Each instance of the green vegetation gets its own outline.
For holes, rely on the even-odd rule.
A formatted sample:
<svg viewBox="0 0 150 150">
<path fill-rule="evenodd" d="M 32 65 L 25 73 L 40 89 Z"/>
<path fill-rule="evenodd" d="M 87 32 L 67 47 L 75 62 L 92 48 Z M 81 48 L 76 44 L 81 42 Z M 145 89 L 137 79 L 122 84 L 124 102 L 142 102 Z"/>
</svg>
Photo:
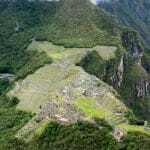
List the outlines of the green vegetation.
<svg viewBox="0 0 150 150">
<path fill-rule="evenodd" d="M 16 95 L 21 101 L 19 102 L 18 107 L 19 109 L 35 111 L 51 97 L 55 97 L 57 99 L 56 103 L 60 101 L 67 101 L 61 99 L 57 97 L 56 92 L 60 90 L 77 76 L 77 74 L 81 73 L 81 71 L 79 67 L 73 66 L 73 62 L 74 63 L 79 59 L 75 60 L 77 56 L 81 56 L 86 54 L 86 50 L 84 49 L 65 48 L 62 46 L 56 46 L 50 43 L 46 42 L 35 42 L 35 41 L 29 46 L 28 51 L 36 50 L 40 52 L 44 51 L 46 52 L 48 56 L 53 58 L 54 64 L 43 67 L 37 70 L 34 74 L 30 75 L 24 80 L 25 84 L 24 84 L 22 89 L 17 92 Z M 97 100 L 91 98 L 85 97 L 81 97 L 81 94 L 78 95 L 79 98 L 74 100 L 74 104 L 88 116 L 104 117 L 108 120 L 110 119 L 111 124 L 120 124 L 120 128 L 124 129 L 124 127 L 122 127 L 120 123 L 125 122 L 125 120 L 122 115 L 122 117 L 113 117 L 114 113 L 113 115 L 114 110 L 118 111 L 119 112 L 118 108 L 123 108 L 123 110 L 127 108 L 123 105 L 122 106 L 120 101 L 117 101 L 116 97 L 112 94 L 108 93 L 103 96 L 102 96 Z M 94 49 L 95 48 L 89 49 L 90 53 L 87 54 L 96 53 L 94 56 L 98 56 L 100 57 L 98 52 L 102 51 L 100 46 L 99 51 Z M 144 127 L 142 126 L 136 126 L 138 127 L 137 131 L 144 131 Z M 97 84 L 98 87 L 103 89 L 104 88 L 106 89 L 107 87 L 102 86 L 102 83 Z M 59 54 L 60 57 L 53 57 L 54 54 Z M 67 64 L 64 60 L 65 57 L 69 58 L 67 62 Z M 29 101 L 28 97 L 31 97 L 32 101 Z M 93 64 L 95 59 L 93 57 Z M 59 61 L 61 65 L 59 68 Z M 63 69 L 62 71 L 61 67 L 62 65 Z M 56 62 L 58 66 L 55 65 Z M 64 67 L 67 65 L 67 68 Z M 68 66 L 70 63 L 70 67 Z M 110 59 L 112 56 L 111 54 Z M 130 128 L 127 129 L 130 130 Z M 142 128 L 143 130 L 140 129 Z"/>
<path fill-rule="evenodd" d="M 150 72 L 150 53 L 149 52 L 150 50 L 149 49 L 146 51 L 146 55 L 145 53 L 142 59 L 142 65 L 149 74 Z"/>
<path fill-rule="evenodd" d="M 29 113 L 21 111 L 17 110 L 16 111 L 16 106 L 19 102 L 19 101 L 16 97 L 10 98 L 7 97 L 6 94 L 14 84 L 13 82 L 9 82 L 8 80 L 4 79 L 2 80 L 0 80 L 0 149 L 10 149 L 10 148 L 12 145 L 16 132 L 22 128 L 33 116 L 33 114 L 28 112 Z"/>
<path fill-rule="evenodd" d="M 127 50 L 127 52 L 123 51 L 123 50 L 118 48 L 115 52 L 115 57 L 113 57 L 108 60 L 104 60 L 98 52 L 96 51 L 89 52 L 78 64 L 84 68 L 84 70 L 90 74 L 94 75 L 111 85 L 117 90 L 120 96 L 120 98 L 124 100 L 124 103 L 132 109 L 136 116 L 143 120 L 144 119 L 148 119 L 149 121 L 149 116 L 148 107 L 150 102 L 148 101 L 149 97 L 148 95 L 146 99 L 145 96 L 143 101 L 143 97 L 139 98 L 137 98 L 137 92 L 135 88 L 135 86 L 139 84 L 145 80 L 149 81 L 149 75 L 147 71 L 149 71 L 149 55 L 145 54 L 143 59 L 142 60 L 143 66 L 145 66 L 145 69 L 141 66 L 135 63 L 135 59 L 130 53 L 130 48 L 132 48 L 132 42 L 136 43 L 134 44 L 140 43 L 139 35 L 138 35 L 136 31 L 131 30 L 127 29 L 123 29 L 122 32 L 122 41 L 123 45 Z M 124 65 L 123 72 L 123 81 L 120 87 L 116 86 L 117 83 L 111 81 L 112 77 L 115 77 L 116 75 L 117 70 L 122 56 L 124 56 L 123 65 Z M 123 35 L 127 33 L 128 33 L 130 34 L 131 42 L 130 44 L 125 38 L 125 35 Z"/>
<path fill-rule="evenodd" d="M 106 123 L 106 125 L 100 121 L 98 122 L 102 124 L 103 124 L 103 128 L 100 129 L 98 125 L 96 124 L 91 124 L 87 122 L 81 122 L 71 125 L 68 126 L 59 124 L 60 123 L 53 122 L 49 123 L 41 135 L 35 135 L 35 136 L 31 142 L 26 144 L 26 143 L 18 145 L 19 141 L 16 143 L 14 142 L 15 147 L 19 149 L 24 148 L 25 150 L 28 149 L 38 150 L 38 149 L 42 150 L 47 149 L 62 149 L 60 150 L 67 149 L 74 149 L 72 150 L 79 149 L 85 149 L 83 148 L 92 149 L 101 149 L 105 150 L 109 148 L 113 148 L 114 150 L 117 143 L 114 137 L 110 134 L 110 130 Z"/>
<path fill-rule="evenodd" d="M 116 38 L 117 32 L 117 24 L 114 17 L 109 14 L 107 14 L 100 9 L 93 5 L 87 0 L 75 0 L 77 1 L 71 0 L 63 0 L 65 1 L 60 1 L 58 8 L 59 10 L 57 11 L 55 19 L 54 19 L 52 24 L 49 24 L 45 30 L 43 29 L 36 38 L 36 40 L 43 41 L 43 40 L 47 40 L 54 43 L 55 44 L 63 45 L 66 47 L 92 47 L 98 45 L 115 45 L 119 42 L 117 36 Z"/>
<path fill-rule="evenodd" d="M 81 54 L 84 52 L 85 52 L 85 48 L 66 48 L 63 46 L 58 46 L 53 44 L 49 42 L 43 41 L 41 42 L 33 41 L 29 46 L 27 50 L 28 52 L 29 50 L 29 52 L 34 50 L 35 51 L 40 52 L 38 53 L 44 52 L 51 58 L 55 60 L 60 60 L 68 58 L 69 59 L 71 57 L 73 63 L 76 63 L 73 61 L 79 61 L 77 60 L 81 58 L 76 57 L 79 55 L 83 56 Z"/>
<path fill-rule="evenodd" d="M 112 14 L 116 15 L 117 18 L 120 25 L 123 26 L 129 27 L 138 31 L 139 31 L 146 44 L 150 46 L 150 26 L 149 28 L 150 20 L 150 16 L 146 14 L 149 14 L 150 12 L 150 8 L 149 10 L 150 5 L 150 1 L 148 0 L 120 0 L 113 2 L 115 1 L 111 0 L 108 2 L 104 2 L 100 1 L 99 4 L 100 7 L 104 8 L 104 9 Z"/>
<path fill-rule="evenodd" d="M 17 107 L 18 109 L 34 111 L 38 109 L 39 107 L 50 99 L 50 97 L 56 96 L 56 92 L 60 90 L 74 79 L 80 72 L 81 68 L 75 66 L 74 64 L 80 61 L 83 56 L 89 51 L 94 52 L 98 56 L 97 54 L 101 54 L 101 50 L 102 51 L 106 50 L 109 54 L 104 55 L 104 51 L 101 56 L 105 59 L 108 59 L 113 57 L 114 55 L 115 47 L 103 46 L 98 46 L 91 48 L 87 49 L 83 48 L 66 48 L 62 46 L 58 46 L 51 44 L 53 43 L 45 42 L 39 42 L 33 41 L 30 45 L 27 50 L 28 52 L 37 51 L 40 53 L 45 53 L 54 60 L 52 65 L 48 65 L 39 69 L 34 73 L 31 75 L 29 75 L 25 78 L 23 86 L 22 84 L 18 82 L 21 88 L 21 90 L 17 91 L 14 96 L 18 97 L 20 100 L 20 102 Z M 29 100 L 29 96 L 30 98 L 32 100 Z M 92 60 L 95 61 L 95 59 Z"/>
<path fill-rule="evenodd" d="M 112 116 L 111 112 L 110 112 L 103 107 L 100 106 L 96 101 L 96 100 L 90 98 L 84 97 L 82 97 L 74 101 L 74 102 L 77 106 L 79 108 L 89 116 L 93 116 L 101 118 L 108 117 L 108 116 L 111 117 L 112 117 Z"/>
<path fill-rule="evenodd" d="M 121 86 L 118 90 L 119 94 L 122 96 L 122 100 L 123 98 L 125 104 L 130 107 L 138 118 L 143 120 L 144 119 L 149 120 L 149 114 L 148 110 L 149 100 L 149 96 L 145 98 L 139 97 L 141 98 L 137 98 L 137 93 L 133 86 L 134 85 L 138 84 L 144 80 L 149 80 L 149 76 L 145 69 L 142 67 L 134 63 L 134 60 L 130 54 L 126 54 L 124 60 L 124 65 L 125 69 L 124 76 L 124 80 Z M 129 94 L 130 92 L 130 96 Z"/>
<path fill-rule="evenodd" d="M 102 57 L 102 59 L 107 60 L 109 60 L 115 57 L 116 47 L 114 46 L 96 46 L 92 48 L 66 48 L 63 46 L 58 46 L 53 44 L 49 42 L 43 41 L 33 41 L 29 46 L 27 50 L 28 51 L 36 51 L 40 53 L 44 51 L 50 58 L 62 60 L 61 59 L 68 57 L 73 57 L 70 59 L 72 59 L 76 62 L 72 62 L 74 63 L 78 62 L 83 56 L 81 55 L 85 55 L 89 50 L 89 53 L 94 51 Z M 79 54 L 81 58 L 77 57 Z M 74 57 L 76 58 L 73 58 Z"/>
<path fill-rule="evenodd" d="M 73 71 L 73 67 L 72 69 L 67 68 L 69 69 L 61 70 L 63 69 L 57 66 L 48 66 L 50 65 L 43 67 L 38 70 L 33 74 L 28 76 L 25 80 L 25 84 L 23 85 L 22 89 L 17 92 L 14 96 L 18 97 L 21 100 L 17 107 L 18 109 L 25 110 L 36 111 L 41 105 L 45 103 L 52 97 L 56 95 L 56 92 L 60 90 L 67 85 L 70 81 L 74 79 L 74 77 L 78 74 L 79 70 L 75 69 Z"/>
<path fill-rule="evenodd" d="M 146 135 L 147 134 L 143 134 L 140 132 L 129 132 L 127 135 L 122 138 L 123 142 L 119 148 L 119 149 L 123 150 L 121 149 L 130 150 L 149 150 L 150 144 L 150 136 Z"/>
<path fill-rule="evenodd" d="M 50 58 L 45 54 L 47 53 L 41 52 L 42 53 L 38 53 L 34 51 L 32 52 L 30 53 L 32 53 L 32 57 L 26 61 L 26 62 L 23 67 L 24 68 L 20 68 L 20 69 L 16 74 L 18 78 L 18 79 L 22 79 L 26 77 L 28 74 L 32 74 L 33 73 L 38 69 L 41 67 L 42 67 L 46 64 L 50 64 L 52 62 Z"/>
<path fill-rule="evenodd" d="M 124 50 L 123 49 L 118 47 L 114 52 L 112 48 L 110 53 L 109 49 L 110 50 L 109 48 L 103 52 L 101 52 L 100 50 L 93 48 L 93 50 L 96 50 L 88 53 L 78 64 L 79 65 L 83 67 L 86 72 L 88 72 L 88 73 L 96 76 L 105 82 L 111 85 L 112 85 L 112 83 L 110 79 L 116 72 L 118 67 L 119 61 L 120 63 L 121 58 L 124 54 Z"/>
<path fill-rule="evenodd" d="M 150 114 L 148 109 L 149 103 L 150 105 L 149 99 L 149 95 L 145 98 L 137 98 L 136 92 L 134 88 L 133 89 L 133 85 L 138 84 L 144 79 L 148 81 L 149 81 L 150 65 L 150 52 L 149 48 L 150 38 L 149 32 L 150 34 L 149 22 L 150 18 L 149 15 L 147 15 L 150 11 L 149 12 L 150 1 L 148 0 L 147 1 L 143 0 L 131 0 L 133 1 L 127 0 L 123 0 L 115 1 L 115 2 L 112 0 L 108 2 L 99 2 L 99 6 L 103 8 L 107 11 L 117 16 L 118 22 L 122 25 L 128 27 L 127 29 L 123 29 L 122 32 L 122 39 L 123 45 L 129 53 L 134 53 L 135 48 L 132 48 L 134 42 L 134 46 L 144 43 L 143 48 L 139 47 L 139 52 L 142 52 L 144 49 L 144 55 L 141 59 L 142 63 L 142 67 L 135 65 L 134 60 L 139 59 L 140 59 L 140 56 L 135 57 L 133 58 L 130 54 L 126 54 L 124 62 L 125 66 L 124 81 L 121 87 L 118 91 L 124 100 L 125 103 L 133 110 L 137 117 L 141 118 L 139 119 L 144 119 L 149 120 L 149 116 Z M 130 43 L 126 42 L 130 39 Z M 139 32 L 141 36 L 140 38 L 139 36 Z M 141 37 L 144 38 L 141 41 Z M 130 27 L 133 29 L 128 29 Z M 128 37 L 127 34 L 124 33 L 128 33 Z"/>
<path fill-rule="evenodd" d="M 96 46 L 91 49 L 95 50 L 97 53 L 98 51 L 98 53 L 102 58 L 102 59 L 107 61 L 111 59 L 115 58 L 116 54 L 115 56 L 117 49 L 117 47 L 113 46 L 108 46 L 110 47 L 106 46 Z"/>
<path fill-rule="evenodd" d="M 10 80 L 4 79 L 0 79 L 0 95 L 9 87 L 12 85 L 9 81 Z"/>
<path fill-rule="evenodd" d="M 103 68 L 104 62 L 101 57 L 100 57 L 98 52 L 96 51 L 91 51 L 93 52 L 89 52 L 86 56 L 87 57 L 83 58 L 79 64 L 81 66 L 85 69 L 85 71 L 89 73 L 90 74 L 97 76 L 99 75 L 97 74 L 101 74 L 100 73 L 102 66 Z"/>
<path fill-rule="evenodd" d="M 92 4 L 87 0 L 73 0 L 47 1 L 32 1 L 24 0 L 6 1 L 0 0 L 0 73 L 11 73 L 16 75 L 16 86 L 11 92 L 10 90 L 14 83 L 6 80 L 0 80 L 0 149 L 8 149 L 12 150 L 27 149 L 39 150 L 52 149 L 74 149 L 100 149 L 104 150 L 113 149 L 134 149 L 143 148 L 147 150 L 149 143 L 149 136 L 143 134 L 129 133 L 123 137 L 123 143 L 118 145 L 116 139 L 112 136 L 111 132 L 113 128 L 105 121 L 98 117 L 103 117 L 108 120 L 111 124 L 115 125 L 125 131 L 138 131 L 150 134 L 141 126 L 124 124 L 125 120 L 124 116 L 116 117 L 114 113 L 119 113 L 123 115 L 127 108 L 116 98 L 116 91 L 94 77 L 84 72 L 79 66 L 75 66 L 77 62 L 89 73 L 98 76 L 108 83 L 111 83 L 110 79 L 116 72 L 121 58 L 125 53 L 122 47 L 119 35 L 120 31 L 116 22 L 115 17 L 105 12 Z M 39 123 L 38 122 L 32 123 L 34 114 L 29 111 L 35 112 L 51 98 L 55 99 L 57 104 L 59 104 L 67 101 L 75 105 L 89 117 L 95 118 L 95 123 L 82 122 L 78 122 L 74 124 L 66 125 L 45 120 Z M 140 67 L 135 65 L 132 58 L 126 55 L 126 59 L 124 85 L 118 90 L 123 98 L 131 91 L 131 81 L 138 81 L 141 76 L 145 78 L 146 72 Z M 91 95 L 91 99 L 83 92 L 84 88 L 88 91 L 97 92 L 101 95 L 94 99 Z M 24 141 L 23 132 L 20 135 L 21 138 L 17 138 L 18 133 L 22 131 L 26 126 L 28 122 L 27 135 Z M 149 56 L 145 55 L 142 64 L 148 69 Z M 131 124 L 137 124 L 137 120 L 134 116 L 129 115 Z M 64 107 L 60 107 L 59 113 L 64 111 Z M 134 103 L 136 112 L 139 105 Z M 139 142 L 139 146 L 132 141 Z M 37 125 L 32 133 L 35 123 Z M 105 69 L 107 74 L 102 74 Z M 79 95 L 74 94 L 76 91 Z M 69 98 L 64 93 L 68 94 Z"/>
<path fill-rule="evenodd" d="M 39 53 L 36 51 L 30 52 L 25 50 L 32 41 L 33 38 L 40 40 L 47 40 L 60 45 L 64 45 L 67 47 L 91 47 L 97 45 L 115 45 L 119 42 L 116 37 L 117 25 L 114 18 L 91 4 L 88 0 L 81 1 L 81 0 L 76 1 L 72 0 L 68 2 L 67 0 L 58 2 L 42 2 L 38 1 L 34 2 L 30 2 L 21 0 L 9 2 L 7 1 L 5 2 L 1 1 L 0 4 L 1 9 L 0 12 L 0 20 L 1 24 L 0 31 L 0 49 L 1 53 L 0 60 L 0 72 L 9 73 L 13 73 L 17 75 L 17 78 L 25 78 L 29 74 L 34 72 L 46 63 L 50 63 L 51 59 L 46 57 L 45 53 Z M 61 57 L 59 54 L 54 54 L 51 56 L 57 58 Z M 74 9 L 70 8 L 71 5 L 74 5 Z M 93 17 L 93 10 L 95 15 Z"/>
<path fill-rule="evenodd" d="M 5 148 L 13 149 L 14 147 L 17 149 L 22 149 L 26 150 L 31 149 L 35 150 L 54 149 L 62 150 L 69 149 L 75 150 L 78 149 L 88 149 L 105 150 L 113 148 L 113 150 L 120 150 L 124 149 L 129 150 L 134 150 L 132 149 L 139 150 L 143 149 L 145 150 L 149 150 L 150 138 L 150 136 L 146 134 L 139 132 L 128 132 L 126 136 L 125 134 L 122 138 L 122 143 L 118 144 L 116 140 L 111 134 L 112 127 L 108 125 L 108 123 L 104 120 L 95 118 L 95 123 L 81 122 L 75 123 L 77 124 L 68 125 L 64 125 L 54 122 L 46 123 L 45 127 L 38 130 L 33 137 L 32 140 L 27 143 L 16 139 L 11 140 L 11 145 L 7 145 Z"/>
<path fill-rule="evenodd" d="M 45 2 L 36 2 L 36 3 L 25 1 L 27 0 L 17 0 L 19 1 L 7 2 L 0 2 L 0 7 L 4 8 L 0 10 L 0 20 L 1 24 L 0 29 L 0 53 L 1 51 L 0 60 L 0 72 L 17 74 L 17 78 L 23 78 L 29 74 L 29 73 L 33 73 L 36 69 L 42 66 L 46 63 L 50 63 L 51 59 L 46 57 L 45 53 L 29 52 L 25 51 L 25 50 L 32 41 L 32 39 L 37 33 L 43 25 L 47 22 L 45 18 L 50 18 L 54 11 L 55 7 L 55 6 L 52 2 L 52 4 Z M 45 17 L 42 16 L 45 15 Z M 50 10 L 52 11 L 47 11 Z M 19 70 L 20 72 L 17 71 Z"/>
<path fill-rule="evenodd" d="M 120 128 L 127 132 L 131 131 L 129 132 L 135 131 L 139 132 L 150 135 L 150 132 L 149 132 L 143 128 L 145 127 L 141 125 L 130 125 L 126 123 L 123 123 L 116 126 L 116 127 Z"/>
<path fill-rule="evenodd" d="M 18 101 L 16 98 L 10 99 L 3 95 L 0 98 L 0 131 L 0 149 L 9 149 L 10 145 L 11 147 L 13 142 L 12 142 L 17 131 L 23 127 L 33 116 L 33 114 L 24 112 L 23 111 L 19 111 L 15 108 Z"/>
</svg>

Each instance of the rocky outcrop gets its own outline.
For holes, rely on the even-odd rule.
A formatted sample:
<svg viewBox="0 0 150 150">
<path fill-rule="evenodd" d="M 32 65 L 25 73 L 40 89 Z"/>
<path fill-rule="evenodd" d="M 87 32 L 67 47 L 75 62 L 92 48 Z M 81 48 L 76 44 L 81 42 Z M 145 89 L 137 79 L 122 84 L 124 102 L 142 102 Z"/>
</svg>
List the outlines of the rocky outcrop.
<svg viewBox="0 0 150 150">
<path fill-rule="evenodd" d="M 133 65 L 132 70 L 133 68 L 133 71 L 129 71 L 133 74 L 135 74 L 132 80 L 133 88 L 134 93 L 137 98 L 145 98 L 148 94 L 148 90 L 150 82 L 149 80 L 148 73 L 143 67 L 142 64 L 142 59 L 144 55 L 144 48 L 137 32 L 132 30 L 125 29 L 122 33 L 122 41 L 123 45 L 130 54 L 132 57 L 134 61 L 132 65 Z"/>
<path fill-rule="evenodd" d="M 144 53 L 144 48 L 140 39 L 139 38 L 138 33 L 136 31 L 132 31 L 128 30 L 129 31 L 124 31 L 122 35 L 122 42 L 124 46 L 130 53 L 133 57 L 136 64 L 142 65 L 141 64 L 141 58 L 143 57 Z"/>
<path fill-rule="evenodd" d="M 17 24 L 16 22 L 15 31 L 19 31 L 20 27 L 18 22 Z"/>
<path fill-rule="evenodd" d="M 112 78 L 111 76 L 111 81 L 113 85 L 113 86 L 117 86 L 118 89 L 121 85 L 123 81 L 124 67 L 124 56 L 122 56 L 119 64 L 116 72 L 113 76 Z"/>
<path fill-rule="evenodd" d="M 149 83 L 147 80 L 143 80 L 138 83 L 135 83 L 135 89 L 137 94 L 136 95 L 138 98 L 141 97 L 145 98 L 148 94 L 148 89 L 150 84 Z"/>
</svg>

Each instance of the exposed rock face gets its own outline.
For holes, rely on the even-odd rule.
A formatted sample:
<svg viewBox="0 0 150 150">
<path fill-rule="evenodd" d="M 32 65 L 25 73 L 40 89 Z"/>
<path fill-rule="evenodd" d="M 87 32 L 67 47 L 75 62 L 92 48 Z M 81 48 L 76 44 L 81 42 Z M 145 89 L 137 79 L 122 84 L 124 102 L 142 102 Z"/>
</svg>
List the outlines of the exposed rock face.
<svg viewBox="0 0 150 150">
<path fill-rule="evenodd" d="M 19 27 L 20 29 L 19 24 L 20 23 L 16 23 L 15 30 L 15 31 L 19 31 Z"/>
<path fill-rule="evenodd" d="M 149 82 L 145 80 L 140 81 L 139 83 L 135 83 L 135 88 L 137 95 L 138 98 L 141 97 L 145 98 L 148 94 L 148 92 Z"/>
<path fill-rule="evenodd" d="M 149 82 L 150 84 L 149 79 L 147 71 L 142 67 L 141 62 L 142 58 L 144 55 L 144 48 L 137 32 L 136 31 L 126 30 L 124 30 L 122 36 L 122 41 L 123 45 L 129 53 L 130 53 L 134 60 L 136 70 L 137 71 L 132 73 L 134 73 L 136 77 L 135 81 L 133 81 L 133 89 L 136 95 L 136 97 L 140 98 L 145 98 L 148 94 Z"/>
<path fill-rule="evenodd" d="M 124 56 L 122 56 L 119 64 L 117 70 L 115 75 L 114 73 L 114 75 L 111 79 L 113 85 L 118 87 L 118 89 L 121 85 L 123 81 L 124 67 Z"/>
<path fill-rule="evenodd" d="M 121 142 L 121 138 L 122 138 L 124 134 L 122 130 L 118 128 L 115 128 L 112 132 L 113 135 L 117 140 L 119 144 Z"/>
<path fill-rule="evenodd" d="M 13 74 L 4 73 L 0 73 L 0 79 L 6 79 L 10 81 L 14 81 L 15 79 L 15 75 Z"/>
<path fill-rule="evenodd" d="M 142 65 L 141 64 L 141 57 L 143 57 L 144 53 L 144 47 L 143 47 L 141 42 L 138 36 L 138 33 L 134 31 L 125 31 L 123 34 L 122 38 L 123 44 L 134 58 L 136 64 Z"/>
</svg>

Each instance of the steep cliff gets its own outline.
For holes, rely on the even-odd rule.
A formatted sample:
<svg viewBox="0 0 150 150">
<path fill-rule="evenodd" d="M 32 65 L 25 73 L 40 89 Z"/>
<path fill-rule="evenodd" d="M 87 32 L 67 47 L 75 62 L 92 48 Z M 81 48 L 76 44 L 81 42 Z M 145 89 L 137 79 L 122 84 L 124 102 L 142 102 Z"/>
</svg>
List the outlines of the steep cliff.
<svg viewBox="0 0 150 150">
<path fill-rule="evenodd" d="M 138 33 L 136 31 L 128 30 L 124 30 L 122 34 L 122 41 L 123 45 L 129 52 L 133 57 L 136 64 L 137 64 L 141 65 L 141 58 L 143 57 L 144 53 L 144 48 L 140 39 L 139 40 L 139 36 Z"/>
<path fill-rule="evenodd" d="M 122 41 L 123 45 L 129 53 L 130 53 L 134 60 L 136 70 L 137 70 L 137 77 L 138 77 L 135 81 L 134 86 L 133 84 L 135 91 L 136 89 L 136 95 L 137 97 L 141 97 L 145 98 L 148 94 L 149 80 L 148 76 L 149 76 L 147 71 L 145 70 L 141 64 L 142 58 L 143 60 L 144 52 L 145 54 L 144 48 L 140 39 L 139 38 L 138 33 L 135 31 L 128 30 L 124 30 L 122 34 Z"/>
<path fill-rule="evenodd" d="M 122 56 L 120 60 L 120 63 L 119 63 L 115 74 L 111 77 L 111 81 L 114 87 L 115 87 L 119 88 L 121 85 L 123 81 L 124 69 L 124 56 Z"/>
</svg>

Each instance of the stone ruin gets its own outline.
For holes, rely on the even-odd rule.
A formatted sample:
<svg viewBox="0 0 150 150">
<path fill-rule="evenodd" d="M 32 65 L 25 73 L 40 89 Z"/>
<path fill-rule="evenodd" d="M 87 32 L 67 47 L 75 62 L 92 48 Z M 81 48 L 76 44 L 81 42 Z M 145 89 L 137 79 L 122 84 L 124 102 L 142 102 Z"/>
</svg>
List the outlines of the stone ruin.
<svg viewBox="0 0 150 150">
<path fill-rule="evenodd" d="M 112 132 L 113 136 L 117 139 L 118 143 L 121 143 L 122 142 L 121 139 L 122 138 L 124 134 L 122 130 L 118 128 L 115 128 Z"/>
<path fill-rule="evenodd" d="M 148 121 L 144 121 L 144 128 L 145 130 L 149 130 L 150 132 L 150 123 Z"/>
<path fill-rule="evenodd" d="M 40 122 L 45 119 L 48 119 L 58 121 L 58 122 L 68 124 L 75 123 L 80 120 L 84 120 L 83 119 L 85 116 L 85 114 L 74 105 L 69 103 L 69 102 L 56 103 L 54 99 L 52 100 L 51 100 L 44 105 L 40 107 L 40 109 L 36 117 L 36 121 L 39 122 Z"/>
</svg>

